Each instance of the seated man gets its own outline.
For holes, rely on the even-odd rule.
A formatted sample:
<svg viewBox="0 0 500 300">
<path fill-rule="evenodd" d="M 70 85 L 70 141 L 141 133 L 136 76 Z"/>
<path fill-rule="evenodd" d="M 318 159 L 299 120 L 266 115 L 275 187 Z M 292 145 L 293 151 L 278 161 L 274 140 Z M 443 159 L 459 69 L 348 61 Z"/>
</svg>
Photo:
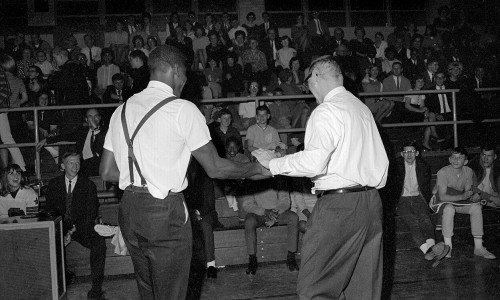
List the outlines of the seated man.
<svg viewBox="0 0 500 300">
<path fill-rule="evenodd" d="M 401 195 L 397 207 L 397 213 L 408 226 L 413 239 L 416 244 L 424 254 L 427 260 L 435 260 L 432 267 L 436 267 L 450 250 L 450 247 L 442 242 L 435 244 L 435 237 L 434 228 L 429 217 L 429 210 L 426 199 L 430 199 L 430 189 L 431 171 L 429 166 L 424 160 L 419 157 L 416 142 L 407 140 L 403 144 L 401 148 L 401 158 L 397 158 L 398 175 L 397 180 Z"/>
<path fill-rule="evenodd" d="M 468 162 L 468 155 L 465 149 L 461 147 L 458 147 L 453 149 L 449 159 L 450 164 L 437 172 L 437 181 L 438 195 L 441 202 L 448 202 L 443 205 L 442 226 L 442 230 L 445 244 L 450 247 L 450 251 L 445 257 L 451 257 L 452 241 L 455 213 L 470 214 L 471 229 L 475 244 L 474 254 L 488 259 L 496 259 L 495 255 L 486 250 L 483 245 L 483 225 L 482 208 L 479 202 L 480 196 L 473 191 L 474 178 L 474 174 L 471 168 L 465 166 Z M 464 200 L 468 200 L 466 204 Z"/>
<path fill-rule="evenodd" d="M 263 105 L 256 108 L 256 122 L 258 123 L 253 125 L 248 128 L 246 137 L 248 150 L 251 152 L 258 149 L 273 150 L 278 150 L 284 154 L 284 150 L 286 150 L 286 146 L 280 140 L 278 132 L 274 127 L 267 124 L 271 116 L 270 110 L 267 106 Z"/>
<path fill-rule="evenodd" d="M 76 142 L 75 150 L 82 159 L 81 169 L 83 174 L 87 176 L 99 176 L 99 168 L 101 157 L 103 150 L 104 140 L 108 129 L 101 127 L 101 117 L 100 113 L 97 109 L 91 108 L 86 111 L 85 121 L 86 121 L 89 127 L 82 127 L 76 131 L 65 134 L 49 137 L 39 142 L 37 146 L 37 151 L 47 144 L 57 143 L 63 141 Z"/>
<path fill-rule="evenodd" d="M 298 215 L 290 210 L 290 198 L 285 179 L 281 177 L 270 178 L 270 179 L 253 182 L 246 181 L 244 184 L 246 189 L 245 194 L 248 196 L 242 197 L 242 208 L 247 214 L 245 220 L 245 236 L 249 261 L 248 268 L 245 273 L 255 275 L 258 266 L 256 254 L 257 248 L 257 243 L 256 228 L 266 225 L 270 227 L 276 224 L 287 224 L 287 245 L 288 251 L 286 263 L 290 271 L 298 270 L 295 255 L 298 245 Z"/>
<path fill-rule="evenodd" d="M 487 200 L 487 205 L 495 207 L 500 207 L 500 199 L 499 195 L 500 181 L 500 163 L 497 161 L 496 148 L 491 142 L 482 146 L 480 155 L 476 157 L 469 163 L 469 167 L 473 170 L 477 180 L 477 184 L 476 190 L 483 200 Z"/>
<path fill-rule="evenodd" d="M 402 75 L 403 70 L 401 62 L 394 62 L 392 65 L 391 74 L 383 80 L 383 92 L 395 92 L 406 91 L 410 90 L 412 86 L 410 82 L 407 78 Z M 389 96 L 385 98 L 388 100 L 394 101 L 394 106 L 392 111 L 393 121 L 398 122 L 404 121 L 403 118 L 402 113 L 404 110 L 403 95 L 399 96 Z"/>
<path fill-rule="evenodd" d="M 69 152 L 63 155 L 61 167 L 64 171 L 64 174 L 53 179 L 49 182 L 46 196 L 46 209 L 55 211 L 59 215 L 63 217 L 63 230 L 65 237 L 65 244 L 69 243 L 72 239 L 76 241 L 86 248 L 90 249 L 90 260 L 92 287 L 87 296 L 88 299 L 103 299 L 102 285 L 104 278 L 104 272 L 106 253 L 106 246 L 105 239 L 95 232 L 94 227 L 98 214 L 99 203 L 95 184 L 84 176 L 79 175 L 80 165 L 80 154 Z"/>
</svg>

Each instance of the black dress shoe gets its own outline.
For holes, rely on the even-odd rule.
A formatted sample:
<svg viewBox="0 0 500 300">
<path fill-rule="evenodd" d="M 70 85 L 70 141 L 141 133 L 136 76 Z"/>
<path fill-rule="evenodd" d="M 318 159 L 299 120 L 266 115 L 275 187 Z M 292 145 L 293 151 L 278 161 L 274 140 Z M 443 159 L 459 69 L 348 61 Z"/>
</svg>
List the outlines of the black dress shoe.
<svg viewBox="0 0 500 300">
<path fill-rule="evenodd" d="M 291 252 L 288 252 L 287 257 L 286 264 L 290 272 L 298 271 L 299 269 L 299 268 L 296 261 L 295 257 L 295 253 Z"/>
<path fill-rule="evenodd" d="M 218 271 L 216 267 L 211 266 L 209 267 L 208 267 L 206 271 L 207 277 L 208 278 L 217 278 L 217 273 Z"/>
<path fill-rule="evenodd" d="M 249 275 L 255 275 L 258 267 L 257 259 L 255 255 L 250 255 L 249 258 L 249 262 L 248 267 L 246 271 L 246 274 Z"/>
</svg>

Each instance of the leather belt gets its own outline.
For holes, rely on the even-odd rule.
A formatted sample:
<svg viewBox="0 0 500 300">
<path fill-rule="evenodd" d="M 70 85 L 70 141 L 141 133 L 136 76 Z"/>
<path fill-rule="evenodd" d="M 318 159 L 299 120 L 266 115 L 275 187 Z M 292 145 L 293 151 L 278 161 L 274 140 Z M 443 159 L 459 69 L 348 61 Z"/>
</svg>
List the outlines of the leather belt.
<svg viewBox="0 0 500 300">
<path fill-rule="evenodd" d="M 139 193 L 150 194 L 147 186 L 140 186 L 130 185 L 125 188 L 125 191 L 129 191 L 135 193 Z M 182 193 L 180 193 L 169 191 L 169 193 L 167 197 L 173 195 L 178 195 Z"/>
<path fill-rule="evenodd" d="M 358 186 L 349 187 L 338 189 L 325 190 L 321 191 L 320 196 L 322 196 L 330 194 L 340 194 L 351 193 L 367 191 L 374 189 L 376 188 L 368 186 L 364 186 L 356 185 Z"/>
</svg>

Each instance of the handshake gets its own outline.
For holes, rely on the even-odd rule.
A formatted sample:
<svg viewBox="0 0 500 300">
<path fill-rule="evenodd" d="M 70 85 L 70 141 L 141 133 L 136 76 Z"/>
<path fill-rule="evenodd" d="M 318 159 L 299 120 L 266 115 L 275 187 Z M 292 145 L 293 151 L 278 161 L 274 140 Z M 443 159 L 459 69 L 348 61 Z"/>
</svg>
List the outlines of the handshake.
<svg viewBox="0 0 500 300">
<path fill-rule="evenodd" d="M 263 167 L 269 170 L 269 164 L 272 159 L 282 157 L 283 153 L 280 151 L 272 150 L 258 149 L 251 152 L 251 153 Z"/>
</svg>

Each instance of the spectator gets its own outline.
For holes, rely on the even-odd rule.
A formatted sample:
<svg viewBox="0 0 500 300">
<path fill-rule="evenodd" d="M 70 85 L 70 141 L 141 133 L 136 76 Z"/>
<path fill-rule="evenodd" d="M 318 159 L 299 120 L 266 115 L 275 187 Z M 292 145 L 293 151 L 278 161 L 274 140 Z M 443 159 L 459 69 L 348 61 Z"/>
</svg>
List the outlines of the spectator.
<svg viewBox="0 0 500 300">
<path fill-rule="evenodd" d="M 248 36 L 252 36 L 256 38 L 260 41 L 263 37 L 261 36 L 262 34 L 262 28 L 255 23 L 256 17 L 254 13 L 253 12 L 249 12 L 246 16 L 246 18 L 247 22 L 241 26 L 247 31 Z"/>
<path fill-rule="evenodd" d="M 223 31 L 227 34 L 231 28 L 231 24 L 230 20 L 229 15 L 227 12 L 223 12 L 222 14 L 221 23 Z"/>
<path fill-rule="evenodd" d="M 250 197 L 253 195 L 246 195 L 245 190 L 249 186 L 245 186 L 246 182 L 235 180 L 225 180 L 224 193 L 230 207 L 238 211 L 238 216 L 240 225 L 244 224 L 246 213 L 242 207 L 245 197 Z M 245 163 L 250 162 L 250 159 L 245 155 L 241 153 L 242 151 L 241 138 L 232 136 L 226 140 L 225 158 L 234 162 Z"/>
<path fill-rule="evenodd" d="M 352 73 L 357 74 L 359 71 L 358 60 L 354 57 L 351 54 L 347 45 L 345 44 L 340 44 L 336 49 L 334 56 L 344 74 L 350 74 Z"/>
<path fill-rule="evenodd" d="M 421 76 L 425 71 L 426 67 L 424 61 L 423 61 L 419 52 L 417 49 L 411 49 L 410 52 L 410 58 L 403 61 L 404 75 L 413 82 L 415 80 L 417 76 Z M 424 86 L 425 84 L 425 79 L 424 81 Z"/>
<path fill-rule="evenodd" d="M 222 91 L 221 85 L 222 81 L 223 73 L 222 69 L 218 67 L 216 62 L 214 58 L 212 57 L 208 62 L 209 67 L 205 68 L 203 71 L 203 73 L 205 77 L 208 84 L 208 87 L 211 89 L 212 93 L 213 99 L 216 99 L 221 97 Z"/>
<path fill-rule="evenodd" d="M 175 39 L 176 37 L 176 28 L 178 27 L 182 27 L 179 21 L 179 16 L 177 12 L 172 12 L 169 18 L 169 20 L 167 20 L 167 32 L 171 34 L 169 35 L 167 35 L 167 41 L 171 39 Z M 193 27 L 190 22 L 191 28 Z"/>
<path fill-rule="evenodd" d="M 291 58 L 289 63 L 290 65 L 289 69 L 291 70 L 293 78 L 291 83 L 299 87 L 303 92 L 305 89 L 304 85 L 303 87 L 305 75 L 303 70 L 301 68 L 301 62 L 299 58 L 298 57 L 295 57 Z"/>
<path fill-rule="evenodd" d="M 403 70 L 401 62 L 394 62 L 392 68 L 391 75 L 383 80 L 383 91 L 386 92 L 407 91 L 411 89 L 411 83 L 407 78 L 402 75 Z M 385 98 L 388 100 L 394 101 L 393 114 L 394 114 L 393 118 L 397 121 L 401 122 L 402 120 L 401 112 L 403 112 L 403 96 L 394 96 Z"/>
<path fill-rule="evenodd" d="M 58 135 L 58 128 L 60 121 L 59 111 L 55 110 L 39 110 L 38 115 L 38 131 L 40 139 L 44 139 Z M 37 94 L 38 96 L 34 105 L 40 107 L 45 107 L 50 106 L 50 102 L 51 92 L 43 90 Z M 59 147 L 47 146 L 43 148 L 48 151 L 54 160 L 56 165 L 58 165 Z M 34 133 L 35 128 L 34 121 L 34 116 L 31 114 L 29 114 L 27 120 L 27 125 L 28 129 Z"/>
<path fill-rule="evenodd" d="M 277 24 L 273 21 L 271 20 L 270 15 L 267 11 L 265 11 L 261 14 L 263 22 L 260 26 L 261 30 L 260 37 L 262 41 L 269 35 L 269 29 L 273 29 L 275 34 L 275 38 L 278 39 L 279 37 L 279 33 Z M 250 36 L 248 32 L 247 34 L 249 36 Z"/>
<path fill-rule="evenodd" d="M 211 126 L 211 133 L 212 141 L 218 152 L 220 157 L 226 157 L 226 145 L 230 138 L 235 138 L 241 140 L 240 133 L 236 128 L 232 126 L 232 116 L 231 112 L 227 109 L 223 109 L 219 111 L 219 126 Z"/>
<path fill-rule="evenodd" d="M 234 93 L 235 96 L 240 96 L 240 93 L 244 91 L 243 74 L 243 69 L 241 65 L 237 63 L 237 55 L 233 52 L 227 53 L 226 63 L 223 70 L 224 77 L 222 83 L 222 97 L 228 97 L 228 93 Z"/>
<path fill-rule="evenodd" d="M 114 59 L 114 55 L 111 49 L 105 47 L 102 52 L 102 64 L 97 70 L 97 84 L 95 92 L 101 99 L 107 87 L 113 83 L 112 79 L 114 75 L 120 73 L 120 68 L 113 63 Z"/>
<path fill-rule="evenodd" d="M 26 82 L 25 80 L 25 85 L 27 89 L 28 97 L 28 102 L 24 105 L 31 106 L 35 104 L 35 98 L 37 98 L 40 91 L 47 88 L 47 84 L 43 77 L 42 71 L 39 67 L 35 66 L 31 66 L 29 69 L 29 75 Z"/>
<path fill-rule="evenodd" d="M 27 48 L 29 49 L 30 47 L 28 43 L 26 42 L 25 35 L 22 33 L 17 33 L 15 38 L 11 40 L 7 41 L 9 42 L 6 47 L 6 53 L 10 55 L 16 61 L 21 60 L 22 58 L 22 54 L 23 50 Z"/>
<path fill-rule="evenodd" d="M 285 150 L 286 146 L 280 141 L 278 133 L 276 129 L 268 124 L 268 122 L 271 116 L 269 108 L 265 105 L 257 107 L 256 112 L 256 118 L 257 124 L 252 125 L 248 128 L 246 137 L 247 141 L 247 147 L 250 153 L 251 152 L 258 149 L 274 150 L 281 151 Z"/>
<path fill-rule="evenodd" d="M 111 32 L 110 37 L 110 47 L 115 54 L 115 62 L 119 65 L 126 63 L 128 59 L 127 58 L 129 50 L 129 35 L 127 31 L 122 27 L 124 26 L 123 21 L 119 20 L 116 23 L 115 31 Z"/>
<path fill-rule="evenodd" d="M 32 52 L 31 48 L 24 48 L 21 53 L 22 53 L 22 59 L 16 62 L 17 68 L 17 74 L 16 72 L 17 77 L 18 77 L 23 80 L 28 76 L 28 73 L 29 67 L 34 65 L 36 61 L 32 58 Z"/>
<path fill-rule="evenodd" d="M 392 73 L 392 68 L 393 64 L 397 62 L 401 64 L 403 62 L 398 59 L 395 57 L 396 52 L 394 47 L 389 46 L 385 51 L 385 58 L 382 62 L 381 64 L 382 68 L 382 72 L 384 72 L 387 76 L 391 71 Z"/>
<path fill-rule="evenodd" d="M 394 102 L 380 97 L 368 97 L 364 98 L 364 104 L 368 107 L 374 116 L 375 121 L 380 124 L 382 120 L 386 117 L 391 113 L 394 106 Z M 365 76 L 362 81 L 363 91 L 368 93 L 375 92 L 383 92 L 383 87 L 382 83 L 378 80 L 379 72 L 379 67 L 375 65 L 371 65 L 365 72 Z"/>
<path fill-rule="evenodd" d="M 308 24 L 308 35 L 311 40 L 315 37 L 319 37 L 325 42 L 329 40 L 330 36 L 330 34 L 328 26 L 325 22 L 319 19 L 320 14 L 318 10 L 314 10 L 311 12 L 312 18 L 312 19 Z"/>
<path fill-rule="evenodd" d="M 450 246 L 446 245 L 442 242 L 436 244 L 435 239 L 434 227 L 430 220 L 428 212 L 427 199 L 430 199 L 431 192 L 430 188 L 431 172 L 429 165 L 424 160 L 419 157 L 419 152 L 415 141 L 405 141 L 401 149 L 401 158 L 397 157 L 397 163 L 398 173 L 397 182 L 400 196 L 397 206 L 397 213 L 408 226 L 413 240 L 423 253 L 427 260 L 435 260 L 432 266 L 436 267 L 443 258 L 447 255 L 450 250 Z"/>
<path fill-rule="evenodd" d="M 137 47 L 135 44 L 135 37 L 139 36 L 142 38 L 143 44 L 144 45 L 148 37 L 147 33 L 143 30 L 143 24 L 142 22 L 137 20 L 135 23 L 135 27 L 136 31 L 132 34 L 130 34 L 130 42 L 133 43 L 129 46 L 133 47 Z"/>
<path fill-rule="evenodd" d="M 65 237 L 65 245 L 72 240 L 74 240 L 84 247 L 90 250 L 90 263 L 92 287 L 87 294 L 87 299 L 103 299 L 102 285 L 104 278 L 104 273 L 106 253 L 106 241 L 93 229 L 98 215 L 99 202 L 96 187 L 94 183 L 81 174 L 79 174 L 80 166 L 80 154 L 68 152 L 63 155 L 61 166 L 65 173 L 51 180 L 48 185 L 46 197 L 46 209 L 54 211 L 63 218 L 63 233 Z"/>
<path fill-rule="evenodd" d="M 210 31 L 214 30 L 214 25 L 213 18 L 211 13 L 206 13 L 205 16 L 205 22 L 203 25 L 206 35 L 208 35 Z"/>
<path fill-rule="evenodd" d="M 220 20 L 216 20 L 214 24 L 214 32 L 217 33 L 218 39 L 218 44 L 221 45 L 222 45 L 227 48 L 228 47 L 229 47 L 232 45 L 226 31 L 223 29 L 222 24 Z"/>
<path fill-rule="evenodd" d="M 367 56 L 365 57 L 358 57 L 359 73 L 360 74 L 365 74 L 367 69 L 372 65 L 376 65 L 378 68 L 380 74 L 380 70 L 382 70 L 382 60 L 384 59 L 376 58 L 377 51 L 375 47 L 368 47 L 366 52 Z"/>
<path fill-rule="evenodd" d="M 304 16 L 301 12 L 300 14 L 298 14 L 296 19 L 297 23 L 292 26 L 291 29 L 291 36 L 293 43 L 298 51 L 301 52 L 305 52 L 307 47 L 308 47 L 308 29 L 306 25 L 304 23 Z"/>
<path fill-rule="evenodd" d="M 375 58 L 384 59 L 385 57 L 385 50 L 388 46 L 387 42 L 385 41 L 384 40 L 384 36 L 381 32 L 377 32 L 375 35 L 375 41 L 374 46 L 376 50 L 376 53 Z"/>
<path fill-rule="evenodd" d="M 186 58 L 186 66 L 189 70 L 190 69 L 192 65 L 194 57 L 193 46 L 193 40 L 185 35 L 186 32 L 184 31 L 182 27 L 176 27 L 173 33 L 174 33 L 175 39 L 171 39 L 169 43 L 179 49 L 183 53 L 185 54 Z M 191 25 L 187 25 L 190 23 L 186 23 L 186 27 Z"/>
<path fill-rule="evenodd" d="M 87 59 L 87 66 L 91 69 L 93 70 L 97 68 L 96 63 L 100 61 L 101 59 L 102 50 L 101 48 L 94 45 L 94 38 L 91 34 L 87 34 L 84 36 L 84 40 L 86 47 L 81 50 L 81 53 L 85 54 L 85 55 Z"/>
<path fill-rule="evenodd" d="M 147 58 L 149 55 L 149 50 L 148 50 L 143 46 L 145 46 L 143 37 L 139 35 L 135 35 L 132 39 L 132 42 L 133 46 L 129 54 L 129 57 L 133 51 L 138 50 L 142 51 L 145 55 Z"/>
<path fill-rule="evenodd" d="M 435 74 L 438 70 L 439 69 L 439 65 L 438 61 L 434 58 L 431 58 L 427 60 L 426 65 L 426 70 L 424 73 L 425 84 L 424 85 L 424 89 L 428 89 L 436 84 L 435 79 Z"/>
<path fill-rule="evenodd" d="M 436 28 L 432 25 L 428 24 L 426 27 L 422 44 L 423 49 L 424 48 L 431 48 L 435 50 L 440 50 L 442 47 L 442 41 L 440 37 L 438 36 Z"/>
<path fill-rule="evenodd" d="M 146 45 L 147 49 L 149 52 L 149 53 L 155 49 L 158 45 L 158 41 L 155 36 L 150 36 L 147 38 Z"/>
<path fill-rule="evenodd" d="M 291 71 L 287 69 L 280 71 L 279 76 L 278 76 L 281 83 L 280 82 L 279 88 L 280 88 L 283 95 L 298 95 L 302 94 L 302 90 L 293 82 L 293 75 Z M 288 102 L 292 104 L 293 101 Z"/>
<path fill-rule="evenodd" d="M 203 25 L 197 21 L 197 17 L 195 13 L 193 11 L 189 11 L 191 12 L 188 12 L 188 22 L 194 27 L 192 28 L 201 27 L 203 28 Z"/>
<path fill-rule="evenodd" d="M 437 172 L 437 185 L 439 200 L 445 202 L 442 208 L 442 230 L 445 244 L 450 247 L 450 251 L 445 257 L 451 257 L 453 229 L 454 229 L 454 219 L 455 213 L 466 214 L 470 214 L 471 231 L 474 238 L 474 255 L 489 259 L 496 259 L 495 255 L 486 250 L 483 245 L 483 221 L 481 204 L 479 203 L 480 197 L 473 189 L 476 179 L 473 170 L 465 165 L 468 163 L 468 155 L 465 149 L 458 147 L 453 149 L 449 159 L 450 165 L 444 167 Z"/>
<path fill-rule="evenodd" d="M 354 31 L 355 35 L 356 38 L 351 40 L 349 44 L 349 47 L 353 54 L 353 56 L 360 57 L 365 57 L 366 55 L 366 48 L 371 47 L 373 47 L 374 43 L 373 41 L 365 37 L 365 30 L 363 27 L 359 26 L 357 27 L 356 27 Z"/>
<path fill-rule="evenodd" d="M 424 38 L 420 35 L 415 35 L 411 43 L 411 47 L 409 47 L 406 51 L 406 58 L 411 58 L 410 51 L 411 48 L 416 49 L 420 51 L 423 51 L 422 43 L 423 39 Z M 404 59 L 405 58 L 401 58 L 403 62 Z"/>
<path fill-rule="evenodd" d="M 239 63 L 242 64 L 241 58 L 245 50 L 249 49 L 249 45 L 247 44 L 246 35 L 244 31 L 237 31 L 235 34 L 235 39 L 233 43 L 232 51 L 237 54 Z"/>
<path fill-rule="evenodd" d="M 270 126 L 276 129 L 291 129 L 291 119 L 292 117 L 290 108 L 290 104 L 277 99 L 277 100 L 273 101 L 269 106 L 270 115 L 272 116 L 270 120 Z M 280 133 L 279 136 L 280 140 L 286 145 L 288 141 L 288 133 Z M 273 91 L 273 96 L 283 96 L 284 94 L 283 90 L 279 87 Z"/>
<path fill-rule="evenodd" d="M 78 45 L 78 43 L 75 36 L 71 34 L 69 34 L 63 41 L 63 45 L 62 47 L 68 52 L 68 56 L 69 60 L 75 61 L 77 60 L 77 56 L 81 53 L 81 49 Z"/>
<path fill-rule="evenodd" d="M 159 41 L 160 40 L 158 34 L 158 28 L 156 24 L 152 23 L 151 13 L 145 12 L 142 15 L 142 21 L 144 25 L 144 30 L 148 37 L 152 37 L 156 39 L 156 41 Z"/>
<path fill-rule="evenodd" d="M 104 141 L 107 130 L 107 128 L 102 127 L 101 116 L 100 112 L 97 109 L 91 108 L 86 111 L 85 121 L 86 121 L 88 127 L 83 127 L 73 132 L 52 136 L 48 136 L 37 144 L 37 151 L 38 151 L 47 144 L 51 144 L 63 141 L 76 142 L 75 146 L 76 152 L 81 160 L 81 170 L 83 175 L 90 176 L 99 176 L 99 166 L 103 150 Z"/>
<path fill-rule="evenodd" d="M 500 199 L 499 195 L 500 187 L 500 165 L 497 159 L 497 150 L 494 144 L 490 142 L 482 145 L 480 154 L 470 161 L 469 166 L 473 171 L 477 179 L 475 187 L 475 191 L 480 195 L 482 199 L 487 201 L 487 205 L 497 208 L 500 206 Z"/>
<path fill-rule="evenodd" d="M 196 37 L 195 32 L 191 23 L 187 22 L 186 21 L 184 27 L 183 31 L 186 33 L 184 35 L 189 38 L 190 38 L 192 42 Z M 181 28 L 182 30 L 182 27 L 178 27 L 180 26 L 176 27 L 176 30 L 174 30 L 174 33 L 176 33 L 177 28 Z"/>
<path fill-rule="evenodd" d="M 290 64 L 290 60 L 294 57 L 298 55 L 296 49 L 289 47 L 291 41 L 289 37 L 285 35 L 281 38 L 281 42 L 282 48 L 278 50 L 277 55 L 276 67 L 280 67 L 283 69 L 289 69 Z"/>
<path fill-rule="evenodd" d="M 445 35 L 450 32 L 452 26 L 451 21 L 449 17 L 450 13 L 450 9 L 446 6 L 442 6 L 438 8 L 438 13 L 439 17 L 434 20 L 433 24 L 435 27 L 437 31 L 441 36 Z"/>
<path fill-rule="evenodd" d="M 264 226 L 272 227 L 275 223 L 287 225 L 287 251 L 288 249 L 286 264 L 290 272 L 298 270 L 298 267 L 295 258 L 298 243 L 298 215 L 290 210 L 290 198 L 285 178 L 281 177 L 276 177 L 270 179 L 258 181 L 258 182 L 247 183 L 251 187 L 247 187 L 248 193 L 252 193 L 252 196 L 244 197 L 242 204 L 243 209 L 247 214 L 245 220 L 245 236 L 249 261 L 248 268 L 246 271 L 247 274 L 255 275 L 258 268 L 258 264 L 256 255 L 257 247 L 257 243 L 256 228 Z"/>
<path fill-rule="evenodd" d="M 244 78 L 247 80 L 253 80 L 257 79 L 259 82 L 264 83 L 268 81 L 269 76 L 266 71 L 268 70 L 268 66 L 265 54 L 257 48 L 258 46 L 258 42 L 255 38 L 251 37 L 249 39 L 249 48 L 242 53 L 241 57 L 244 68 Z"/>
<path fill-rule="evenodd" d="M 202 26 L 197 26 L 199 27 L 194 27 L 195 31 L 195 38 L 193 41 L 194 61 L 193 70 L 203 70 L 207 62 L 207 57 L 206 48 L 210 43 L 209 38 L 206 36 Z"/>
<path fill-rule="evenodd" d="M 126 20 L 127 31 L 129 35 L 130 38 L 132 38 L 134 33 L 137 31 L 135 26 L 136 22 L 135 16 L 131 15 L 129 15 Z"/>
<path fill-rule="evenodd" d="M 395 58 L 401 61 L 404 61 L 406 58 L 407 60 L 407 52 L 409 50 L 405 47 L 404 46 L 404 39 L 401 37 L 397 37 L 394 44 L 395 54 Z"/>
<path fill-rule="evenodd" d="M 108 85 L 105 92 L 103 96 L 103 103 L 121 103 L 126 101 L 132 95 L 131 91 L 129 87 L 125 85 L 125 78 L 122 74 L 118 73 L 112 76 L 112 85 Z M 111 109 L 114 111 L 114 108 Z"/>
<path fill-rule="evenodd" d="M 49 76 L 53 74 L 54 70 L 54 68 L 52 64 L 47 60 L 47 56 L 45 52 L 42 50 L 38 50 L 36 53 L 36 56 L 37 62 L 34 64 L 41 69 L 44 79 L 48 79 Z"/>
<path fill-rule="evenodd" d="M 22 106 L 28 102 L 28 96 L 24 82 L 19 78 L 13 75 L 16 69 L 15 61 L 11 57 L 7 55 L 3 55 L 1 61 L 1 66 L 5 72 L 6 79 L 10 88 L 9 108 L 18 108 Z M 17 112 L 12 112 L 8 114 L 8 119 L 10 122 L 10 127 L 14 130 L 12 131 L 13 137 L 17 139 L 22 136 L 22 131 L 24 123 L 22 119 L 22 113 Z M 15 162 L 23 168 L 25 163 Z"/>
<path fill-rule="evenodd" d="M 267 32 L 266 36 L 259 45 L 259 49 L 265 54 L 267 61 L 268 68 L 271 70 L 275 70 L 279 58 L 278 55 L 278 51 L 283 47 L 277 38 L 277 34 L 274 28 L 270 28 Z"/>
<path fill-rule="evenodd" d="M 39 33 L 32 33 L 31 36 L 31 41 L 30 45 L 33 51 L 36 53 L 40 50 L 44 52 L 46 56 L 51 56 L 52 48 L 48 42 L 42 39 L 41 38 Z"/>
<path fill-rule="evenodd" d="M 238 31 L 242 31 L 245 33 L 245 37 L 249 37 L 250 39 L 250 36 L 248 36 L 248 33 L 245 28 L 239 25 L 239 22 L 237 18 L 233 18 L 232 20 L 231 18 L 231 28 L 228 32 L 228 36 L 233 43 L 236 37 L 236 32 Z"/>
<path fill-rule="evenodd" d="M 138 93 L 145 89 L 148 86 L 150 75 L 149 69 L 147 64 L 148 60 L 146 55 L 141 50 L 135 50 L 130 53 L 129 57 L 129 61 L 132 68 L 133 69 L 131 78 L 132 80 L 131 93 L 134 94 Z"/>
<path fill-rule="evenodd" d="M 255 101 L 251 101 L 247 102 L 240 102 L 238 110 L 238 114 L 240 117 L 242 124 L 242 130 L 246 130 L 250 126 L 256 123 L 256 112 Z M 252 97 L 252 98 L 260 96 L 261 91 L 259 83 L 256 81 L 251 81 L 249 85 L 248 93 L 248 97 Z"/>
<path fill-rule="evenodd" d="M 419 35 L 417 26 L 416 26 L 414 22 L 409 22 L 406 27 L 406 28 L 404 36 L 404 40 L 405 44 L 407 47 L 411 47 L 411 42 L 416 35 Z"/>
<path fill-rule="evenodd" d="M 0 180 L 0 216 L 1 218 L 19 215 L 38 213 L 38 195 L 33 189 L 26 184 L 26 179 L 20 166 L 12 164 L 6 167 L 2 172 Z M 16 212 L 12 212 L 12 210 L 20 210 Z"/>
<path fill-rule="evenodd" d="M 348 41 L 344 38 L 344 34 L 345 36 L 343 29 L 339 27 L 336 27 L 334 30 L 333 38 L 331 44 L 331 48 L 335 49 L 341 44 L 348 45 Z"/>
<path fill-rule="evenodd" d="M 429 118 L 429 109 L 425 105 L 425 95 L 404 95 L 405 109 L 404 118 L 405 122 L 421 122 Z M 418 78 L 414 82 L 414 87 L 413 91 L 419 91 L 423 89 L 424 84 L 424 80 L 422 76 L 418 76 Z M 428 146 L 428 141 L 427 144 L 424 140 L 424 145 Z M 412 89 L 409 90 L 412 91 Z"/>
<path fill-rule="evenodd" d="M 207 62 L 213 59 L 216 63 L 219 68 L 222 69 L 224 63 L 227 55 L 226 53 L 227 51 L 226 47 L 220 43 L 219 42 L 219 38 L 218 34 L 214 31 L 211 31 L 208 35 L 209 40 L 210 44 L 206 46 Z"/>
</svg>

